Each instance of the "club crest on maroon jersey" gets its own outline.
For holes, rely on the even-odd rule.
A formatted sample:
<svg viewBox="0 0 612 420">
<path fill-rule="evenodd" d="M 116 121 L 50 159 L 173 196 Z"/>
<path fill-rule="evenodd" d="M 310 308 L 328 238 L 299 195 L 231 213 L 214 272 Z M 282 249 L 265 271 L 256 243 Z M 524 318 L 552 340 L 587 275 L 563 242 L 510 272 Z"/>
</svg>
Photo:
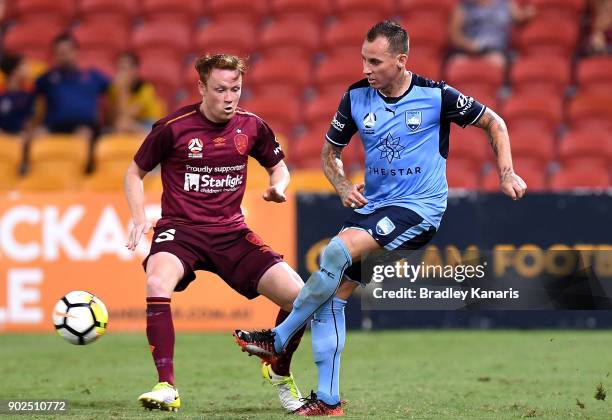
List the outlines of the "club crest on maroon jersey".
<svg viewBox="0 0 612 420">
<path fill-rule="evenodd" d="M 248 136 L 242 133 L 240 133 L 235 135 L 234 139 L 235 147 L 239 154 L 243 155 L 246 153 L 248 145 Z"/>
<path fill-rule="evenodd" d="M 188 146 L 189 152 L 188 157 L 191 158 L 202 158 L 203 143 L 202 142 L 199 138 L 192 138 L 189 142 Z"/>
<path fill-rule="evenodd" d="M 253 244 L 257 246 L 261 246 L 265 244 L 263 240 L 260 236 L 253 232 L 249 232 L 246 236 L 246 240 Z"/>
</svg>

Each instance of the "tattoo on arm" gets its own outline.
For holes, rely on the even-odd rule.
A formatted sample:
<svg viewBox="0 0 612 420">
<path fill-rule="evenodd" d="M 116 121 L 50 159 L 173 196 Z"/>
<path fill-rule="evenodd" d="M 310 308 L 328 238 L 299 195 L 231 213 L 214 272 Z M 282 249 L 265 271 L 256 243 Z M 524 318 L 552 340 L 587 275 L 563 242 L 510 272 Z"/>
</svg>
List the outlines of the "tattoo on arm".
<svg viewBox="0 0 612 420">
<path fill-rule="evenodd" d="M 323 145 L 321 160 L 323 170 L 326 176 L 339 193 L 343 190 L 349 188 L 350 184 L 344 172 L 343 163 L 341 159 L 342 147 L 335 146 L 327 142 Z"/>
<path fill-rule="evenodd" d="M 509 153 L 510 149 L 509 144 L 508 131 L 504 120 L 488 107 L 485 112 L 474 126 L 487 130 L 488 139 L 494 153 L 499 163 L 500 146 L 503 146 L 504 153 Z M 513 169 L 511 165 L 511 159 L 509 159 L 510 165 L 504 164 L 499 167 L 500 178 L 501 182 L 509 181 L 513 173 Z"/>
</svg>

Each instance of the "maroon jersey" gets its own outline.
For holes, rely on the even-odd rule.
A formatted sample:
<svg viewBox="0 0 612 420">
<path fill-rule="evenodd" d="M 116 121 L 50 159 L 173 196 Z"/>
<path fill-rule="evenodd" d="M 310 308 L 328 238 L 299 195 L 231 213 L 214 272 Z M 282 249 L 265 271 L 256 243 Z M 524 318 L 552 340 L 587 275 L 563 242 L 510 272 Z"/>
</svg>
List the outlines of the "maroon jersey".
<svg viewBox="0 0 612 420">
<path fill-rule="evenodd" d="M 258 116 L 238 108 L 234 116 L 226 123 L 215 123 L 207 119 L 199 109 L 199 103 L 184 107 L 155 123 L 152 130 L 134 157 L 136 164 L 144 171 L 151 171 L 160 163 L 163 189 L 162 202 L 162 218 L 157 225 L 175 224 L 232 226 L 241 224 L 244 220 L 240 207 L 246 185 L 248 155 L 252 156 L 264 167 L 271 168 L 283 159 L 284 155 L 270 127 Z"/>
</svg>

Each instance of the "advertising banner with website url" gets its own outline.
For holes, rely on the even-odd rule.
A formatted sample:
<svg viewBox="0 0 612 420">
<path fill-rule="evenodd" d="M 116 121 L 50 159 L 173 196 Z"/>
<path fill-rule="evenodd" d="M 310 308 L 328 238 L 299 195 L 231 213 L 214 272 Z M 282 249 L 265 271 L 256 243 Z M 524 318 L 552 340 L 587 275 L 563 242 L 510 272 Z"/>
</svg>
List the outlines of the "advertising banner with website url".
<svg viewBox="0 0 612 420">
<path fill-rule="evenodd" d="M 561 246 L 544 249 L 535 246 L 518 249 L 510 247 L 486 251 L 475 249 L 445 255 L 434 247 L 423 251 L 385 251 L 364 256 L 361 263 L 362 282 L 366 284 L 361 293 L 362 309 L 368 310 L 612 310 L 612 247 L 606 250 L 578 249 Z"/>
</svg>

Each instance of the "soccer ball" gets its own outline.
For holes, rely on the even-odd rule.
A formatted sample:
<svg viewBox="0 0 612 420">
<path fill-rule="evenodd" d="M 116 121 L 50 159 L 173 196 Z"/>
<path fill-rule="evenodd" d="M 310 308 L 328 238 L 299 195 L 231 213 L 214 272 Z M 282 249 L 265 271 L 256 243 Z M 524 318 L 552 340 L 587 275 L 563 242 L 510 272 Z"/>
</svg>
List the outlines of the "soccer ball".
<svg viewBox="0 0 612 420">
<path fill-rule="evenodd" d="M 59 300 L 55 306 L 52 317 L 56 332 L 63 338 L 72 344 L 81 345 L 89 344 L 95 341 L 105 332 L 108 321 L 108 313 L 104 304 L 99 298 L 88 292 L 84 291 L 71 291 Z"/>
</svg>

